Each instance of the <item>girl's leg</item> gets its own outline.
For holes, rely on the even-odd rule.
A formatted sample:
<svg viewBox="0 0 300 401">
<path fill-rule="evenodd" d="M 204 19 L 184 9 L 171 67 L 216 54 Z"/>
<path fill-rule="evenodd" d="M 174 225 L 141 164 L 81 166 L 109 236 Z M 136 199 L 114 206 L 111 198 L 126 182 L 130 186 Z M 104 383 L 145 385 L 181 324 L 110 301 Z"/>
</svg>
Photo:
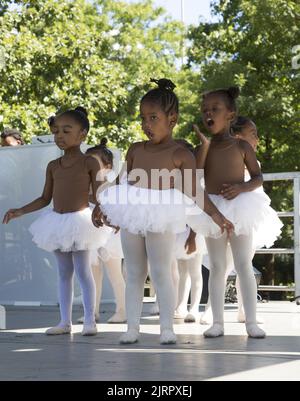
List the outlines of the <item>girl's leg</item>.
<svg viewBox="0 0 300 401">
<path fill-rule="evenodd" d="M 243 304 L 240 290 L 239 279 L 237 274 L 236 277 L 236 284 L 235 282 L 236 289 L 238 308 L 238 314 L 237 318 L 238 322 L 245 322 L 245 317 L 244 315 Z M 232 271 L 235 270 L 234 262 L 231 247 L 229 246 L 227 247 L 226 260 L 227 265 L 226 276 L 226 283 L 229 276 Z"/>
<path fill-rule="evenodd" d="M 237 321 L 240 323 L 245 323 L 246 321 L 244 309 L 243 304 L 242 296 L 240 286 L 240 281 L 238 276 L 237 275 L 236 282 L 236 286 L 238 305 L 238 310 Z M 260 316 L 256 315 L 257 324 L 262 324 L 264 323 L 264 319 Z M 252 261 L 255 254 L 255 250 L 253 252 L 252 259 Z"/>
<path fill-rule="evenodd" d="M 108 323 L 122 323 L 126 322 L 125 299 L 125 281 L 122 272 L 122 259 L 109 259 L 105 264 L 107 274 L 113 289 L 114 294 L 116 302 L 116 311 L 114 315 L 108 320 Z"/>
<path fill-rule="evenodd" d="M 226 252 L 228 244 L 228 239 L 226 233 L 223 236 L 217 239 L 210 238 L 206 238 L 206 242 L 210 260 L 210 268 L 209 291 L 213 317 L 213 325 L 204 334 L 205 337 L 218 337 L 224 335 L 224 308 L 225 286 L 226 264 Z"/>
<path fill-rule="evenodd" d="M 173 257 L 172 266 L 171 265 L 172 273 L 172 277 L 174 289 L 174 294 L 175 300 L 174 298 L 175 306 L 175 308 L 178 302 L 179 292 L 179 269 L 177 259 Z"/>
<path fill-rule="evenodd" d="M 172 266 L 172 276 L 175 294 L 175 305 L 177 305 L 179 296 L 179 285 L 180 277 L 179 272 L 178 263 L 176 259 L 173 259 Z M 159 315 L 159 307 L 157 298 L 156 296 L 156 300 L 154 304 L 150 309 L 150 315 Z M 178 317 L 175 310 L 175 318 L 179 318 Z M 150 269 L 148 266 L 148 271 L 150 271 Z M 188 313 L 186 311 L 186 313 L 183 317 Z"/>
<path fill-rule="evenodd" d="M 46 335 L 52 335 L 67 334 L 71 332 L 72 316 L 73 289 L 73 283 L 74 269 L 72 257 L 72 252 L 67 252 L 56 251 L 54 252 L 58 265 L 58 277 L 59 285 L 58 289 L 61 320 L 58 326 L 52 328 L 46 331 Z"/>
<path fill-rule="evenodd" d="M 176 337 L 173 328 L 173 319 L 175 307 L 175 301 L 174 286 L 172 278 L 172 266 L 175 241 L 176 236 L 172 233 L 154 233 L 148 232 L 146 235 L 146 245 L 147 253 L 151 269 L 151 273 L 158 300 L 160 312 L 160 318 L 161 336 L 160 340 L 161 344 L 174 344 L 176 341 Z"/>
<path fill-rule="evenodd" d="M 240 285 L 239 278 L 237 275 L 236 280 L 236 286 L 237 298 L 238 308 L 237 321 L 240 323 L 245 323 L 245 313 L 244 311 L 242 298 Z"/>
<path fill-rule="evenodd" d="M 96 290 L 95 315 L 95 320 L 96 322 L 100 322 L 100 305 L 102 292 L 103 274 L 103 265 L 99 257 L 96 263 L 96 259 L 92 264 L 92 272 L 95 284 Z M 78 323 L 84 323 L 84 316 L 83 316 L 78 319 L 77 320 Z"/>
<path fill-rule="evenodd" d="M 201 298 L 203 286 L 202 269 L 202 254 L 198 254 L 193 258 L 188 261 L 188 266 L 189 274 L 191 278 L 191 303 L 189 313 L 185 320 L 187 322 L 195 322 L 197 316 L 199 312 L 199 306 Z"/>
<path fill-rule="evenodd" d="M 200 320 L 200 324 L 204 325 L 211 324 L 213 320 L 212 311 L 211 307 L 210 296 L 209 296 L 205 309 L 205 311 L 201 317 Z M 230 246 L 227 246 L 226 251 L 226 264 L 225 283 L 225 287 L 227 282 L 228 277 L 234 268 L 234 263 L 232 254 Z"/>
<path fill-rule="evenodd" d="M 95 318 L 96 322 L 100 322 L 100 308 L 102 292 L 103 280 L 103 265 L 100 259 L 98 259 L 98 264 L 93 264 L 92 267 L 92 272 L 95 283 L 96 292 L 95 313 Z"/>
<path fill-rule="evenodd" d="M 212 324 L 213 320 L 212 310 L 211 306 L 210 297 L 209 295 L 208 298 L 207 303 L 205 307 L 205 311 L 203 313 L 200 318 L 200 324 L 203 325 L 208 325 Z"/>
<path fill-rule="evenodd" d="M 84 327 L 81 335 L 93 335 L 97 334 L 97 329 L 95 321 L 95 312 L 96 292 L 95 283 L 92 272 L 90 260 L 90 251 L 76 251 L 72 253 L 73 255 L 73 262 L 75 270 L 76 275 L 79 281 L 82 293 L 84 310 Z"/>
<path fill-rule="evenodd" d="M 256 314 L 257 298 L 257 287 L 252 265 L 253 250 L 252 241 L 252 236 L 245 236 L 243 235 L 237 236 L 233 234 L 230 238 L 231 245 L 236 271 L 239 277 L 240 284 L 246 320 L 246 328 L 249 336 L 255 338 L 265 338 L 265 332 L 257 326 Z"/>
<path fill-rule="evenodd" d="M 140 320 L 142 310 L 144 291 L 144 285 L 147 274 L 147 259 L 145 242 L 145 238 L 140 235 L 134 235 L 125 230 L 121 230 L 121 238 L 126 268 L 126 289 L 125 293 L 127 322 L 128 322 L 128 331 L 120 337 L 120 343 L 125 344 L 134 343 L 138 341 Z"/>
<path fill-rule="evenodd" d="M 178 301 L 175 313 L 175 318 L 185 318 L 188 313 L 187 307 L 188 299 L 191 287 L 191 279 L 188 270 L 188 262 L 189 261 L 181 259 L 183 260 L 178 260 L 179 281 L 178 292 Z"/>
</svg>

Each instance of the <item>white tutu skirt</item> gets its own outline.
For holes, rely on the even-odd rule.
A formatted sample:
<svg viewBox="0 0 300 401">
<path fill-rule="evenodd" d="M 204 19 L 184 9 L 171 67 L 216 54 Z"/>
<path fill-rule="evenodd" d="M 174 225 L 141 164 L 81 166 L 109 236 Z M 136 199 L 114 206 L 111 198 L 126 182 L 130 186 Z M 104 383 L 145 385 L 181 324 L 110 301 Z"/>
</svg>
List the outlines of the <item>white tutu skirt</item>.
<svg viewBox="0 0 300 401">
<path fill-rule="evenodd" d="M 264 247 L 268 247 L 272 246 L 281 233 L 282 223 L 274 209 L 270 207 L 270 198 L 262 191 L 253 191 L 242 193 L 232 200 L 226 200 L 220 195 L 209 194 L 211 200 L 223 215 L 234 224 L 234 231 L 235 235 L 253 235 L 254 246 L 256 249 Z M 203 214 L 194 218 L 194 230 L 199 230 L 206 237 L 218 238 L 222 235 L 219 226 L 215 224 L 207 214 Z"/>
<path fill-rule="evenodd" d="M 98 253 L 99 256 L 104 263 L 110 259 L 123 259 L 124 257 L 121 241 L 120 231 L 117 233 L 115 233 L 115 230 L 111 230 L 111 233 L 106 242 L 103 246 L 99 248 Z"/>
<path fill-rule="evenodd" d="M 194 202 L 177 189 L 157 190 L 141 188 L 124 183 L 122 184 L 109 187 L 101 193 L 98 199 L 101 205 L 101 209 L 106 216 L 111 224 L 126 230 L 133 234 L 139 234 L 144 235 L 148 232 L 162 233 L 167 232 L 171 232 L 177 234 L 185 231 L 189 215 L 193 214 L 202 214 L 202 210 L 196 206 Z"/>
<path fill-rule="evenodd" d="M 110 233 L 108 230 L 101 228 L 97 229 L 93 224 L 91 218 L 92 211 L 89 207 L 83 210 L 78 212 L 60 214 L 50 210 L 45 211 L 29 228 L 30 233 L 33 235 L 33 240 L 37 245 L 39 247 L 50 252 L 57 250 L 64 252 L 88 250 L 95 250 L 105 244 Z"/>
<path fill-rule="evenodd" d="M 181 260 L 186 260 L 194 258 L 197 254 L 203 254 L 201 255 L 207 254 L 207 250 L 205 240 L 203 236 L 197 232 L 196 237 L 196 251 L 190 254 L 186 254 L 185 244 L 188 237 L 190 233 L 190 228 L 188 227 L 185 232 L 176 235 L 176 259 Z"/>
</svg>

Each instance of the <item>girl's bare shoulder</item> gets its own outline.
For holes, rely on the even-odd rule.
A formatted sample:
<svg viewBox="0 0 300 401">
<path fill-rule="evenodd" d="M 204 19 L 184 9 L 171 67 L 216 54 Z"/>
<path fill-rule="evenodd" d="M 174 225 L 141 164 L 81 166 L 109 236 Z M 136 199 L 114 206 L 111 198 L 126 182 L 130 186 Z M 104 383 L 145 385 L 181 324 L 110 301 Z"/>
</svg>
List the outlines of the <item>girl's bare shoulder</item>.
<svg viewBox="0 0 300 401">
<path fill-rule="evenodd" d="M 84 155 L 84 163 L 88 170 L 88 171 L 95 170 L 99 170 L 100 168 L 100 166 L 99 157 L 98 157 L 95 155 Z"/>
<path fill-rule="evenodd" d="M 56 158 L 58 159 L 55 159 L 49 162 L 47 168 L 49 170 L 53 170 L 59 166 L 59 163 L 61 158 Z"/>
<path fill-rule="evenodd" d="M 242 139 L 238 138 L 234 138 L 239 149 L 245 153 L 251 152 L 255 152 L 254 151 L 252 147 L 248 142 Z"/>
<path fill-rule="evenodd" d="M 188 163 L 195 160 L 195 158 L 192 152 L 188 149 L 181 146 L 178 146 L 178 148 L 176 148 L 173 154 L 173 159 L 175 164 L 178 166 L 182 165 L 182 163 Z"/>
<path fill-rule="evenodd" d="M 144 147 L 145 141 L 139 141 L 141 142 L 136 142 L 130 145 L 127 152 L 127 156 L 131 156 L 135 154 L 138 151 Z"/>
</svg>

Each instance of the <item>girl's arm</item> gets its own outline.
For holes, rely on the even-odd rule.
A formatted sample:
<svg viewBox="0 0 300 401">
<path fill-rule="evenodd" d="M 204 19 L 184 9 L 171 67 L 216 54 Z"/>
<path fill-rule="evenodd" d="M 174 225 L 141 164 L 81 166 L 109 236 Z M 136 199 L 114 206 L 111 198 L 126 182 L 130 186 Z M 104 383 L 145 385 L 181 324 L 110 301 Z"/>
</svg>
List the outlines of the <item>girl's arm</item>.
<svg viewBox="0 0 300 401">
<path fill-rule="evenodd" d="M 225 229 L 229 232 L 233 231 L 234 227 L 232 223 L 223 216 L 209 198 L 207 192 L 201 187 L 200 182 L 197 182 L 196 167 L 196 161 L 194 156 L 187 150 L 183 148 L 179 148 L 174 155 L 174 160 L 176 167 L 180 169 L 182 177 L 183 183 L 183 193 L 187 196 L 194 200 L 198 207 L 205 211 L 221 229 L 223 233 Z"/>
<path fill-rule="evenodd" d="M 41 209 L 47 206 L 51 203 L 53 191 L 53 176 L 52 174 L 53 162 L 50 162 L 47 167 L 46 174 L 46 179 L 43 192 L 41 196 L 30 203 L 20 208 L 16 209 L 10 209 L 5 215 L 3 220 L 3 224 L 7 224 L 11 220 L 21 216 Z"/>
<path fill-rule="evenodd" d="M 263 179 L 260 167 L 258 162 L 256 156 L 255 152 L 251 146 L 248 142 L 241 140 L 239 144 L 244 156 L 244 161 L 247 168 L 249 172 L 251 178 L 249 181 L 238 184 L 233 185 L 227 184 L 223 184 L 223 189 L 221 193 L 223 197 L 229 200 L 233 199 L 241 193 L 244 192 L 249 192 L 254 190 L 259 187 L 263 184 Z"/>
<path fill-rule="evenodd" d="M 190 254 L 196 251 L 196 234 L 190 227 L 190 232 L 188 237 L 185 243 L 185 249 L 187 254 Z"/>
<path fill-rule="evenodd" d="M 197 148 L 195 153 L 196 161 L 196 165 L 197 169 L 204 169 L 208 152 L 209 150 L 210 145 L 210 141 L 199 129 L 197 125 L 193 125 L 194 130 L 197 136 L 201 143 L 201 145 Z"/>
<path fill-rule="evenodd" d="M 90 185 L 92 192 L 89 196 L 89 202 L 96 204 L 98 203 L 97 198 L 97 192 L 99 187 L 105 183 L 99 179 L 98 173 L 100 172 L 101 166 L 100 162 L 97 156 L 93 155 L 86 157 L 86 164 L 88 172 L 90 176 Z"/>
<path fill-rule="evenodd" d="M 263 178 L 262 174 L 261 169 L 257 160 L 255 152 L 251 146 L 250 144 L 249 144 L 245 141 L 241 141 L 242 146 L 244 147 L 245 153 L 245 164 L 249 172 L 251 179 L 247 182 L 242 183 L 243 192 L 247 192 L 252 191 L 259 187 L 263 185 Z"/>
</svg>

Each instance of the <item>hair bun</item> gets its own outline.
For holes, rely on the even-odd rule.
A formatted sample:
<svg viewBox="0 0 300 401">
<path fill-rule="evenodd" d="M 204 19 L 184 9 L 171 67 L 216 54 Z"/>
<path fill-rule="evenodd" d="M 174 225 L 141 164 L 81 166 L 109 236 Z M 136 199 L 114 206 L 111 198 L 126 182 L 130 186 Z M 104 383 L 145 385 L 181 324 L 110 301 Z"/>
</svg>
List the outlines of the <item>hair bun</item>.
<svg viewBox="0 0 300 401">
<path fill-rule="evenodd" d="M 151 78 L 150 81 L 156 83 L 158 85 L 159 89 L 164 90 L 172 91 L 173 92 L 176 87 L 176 86 L 171 80 L 163 78 L 164 79 L 159 79 L 159 80 Z"/>
<path fill-rule="evenodd" d="M 76 112 L 79 112 L 83 114 L 87 117 L 88 117 L 88 113 L 86 109 L 83 107 L 79 106 L 74 109 Z"/>
<path fill-rule="evenodd" d="M 227 90 L 228 94 L 234 99 L 237 99 L 238 98 L 240 94 L 240 90 L 239 87 L 233 86 L 235 87 L 229 87 Z"/>
<path fill-rule="evenodd" d="M 106 146 L 108 142 L 107 138 L 105 137 L 103 138 L 101 138 L 100 145 L 100 146 L 105 147 L 106 147 Z"/>
<path fill-rule="evenodd" d="M 50 116 L 47 120 L 48 125 L 50 128 L 53 124 L 55 120 L 55 115 Z"/>
</svg>

